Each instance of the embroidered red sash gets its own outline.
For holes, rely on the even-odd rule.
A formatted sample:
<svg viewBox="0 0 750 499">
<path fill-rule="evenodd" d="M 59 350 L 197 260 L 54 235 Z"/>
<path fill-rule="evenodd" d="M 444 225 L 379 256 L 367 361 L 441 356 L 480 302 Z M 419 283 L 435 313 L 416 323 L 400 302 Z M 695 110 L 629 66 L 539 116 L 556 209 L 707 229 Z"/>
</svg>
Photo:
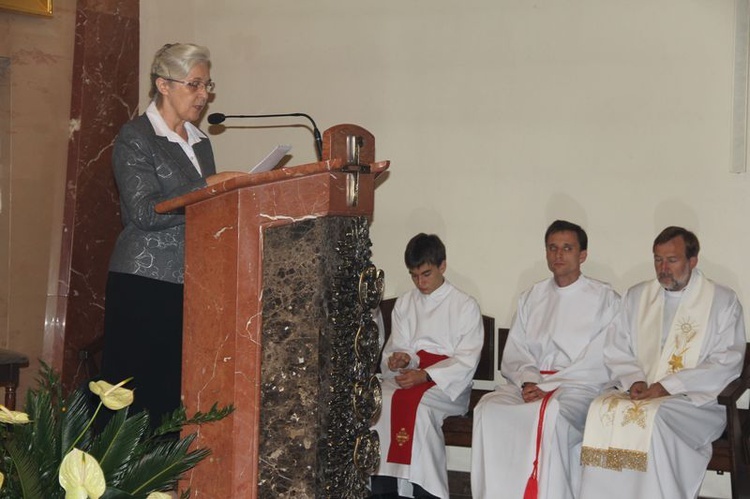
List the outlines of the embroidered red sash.
<svg viewBox="0 0 750 499">
<path fill-rule="evenodd" d="M 391 441 L 387 457 L 388 462 L 410 465 L 411 459 L 414 428 L 418 406 L 424 393 L 436 383 L 431 381 L 406 389 L 397 389 L 393 395 L 391 405 Z M 416 354 L 419 358 L 419 368 L 423 369 L 449 357 L 443 355 L 438 355 L 421 350 Z"/>
<path fill-rule="evenodd" d="M 545 395 L 540 406 L 536 438 L 536 449 L 532 472 L 528 479 L 523 499 L 537 499 L 538 495 L 538 481 L 537 477 L 538 473 L 538 464 L 539 456 L 543 434 L 544 419 L 548 402 L 556 390 L 552 390 Z M 557 371 L 541 371 L 541 375 L 550 375 L 555 373 Z"/>
</svg>

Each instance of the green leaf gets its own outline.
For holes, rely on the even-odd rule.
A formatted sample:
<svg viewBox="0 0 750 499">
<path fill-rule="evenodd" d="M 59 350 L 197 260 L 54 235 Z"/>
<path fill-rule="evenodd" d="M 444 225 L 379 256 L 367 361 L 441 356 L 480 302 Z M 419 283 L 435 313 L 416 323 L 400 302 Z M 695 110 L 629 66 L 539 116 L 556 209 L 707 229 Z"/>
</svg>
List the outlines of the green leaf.
<svg viewBox="0 0 750 499">
<path fill-rule="evenodd" d="M 34 422 L 27 427 L 13 427 L 9 430 L 13 439 L 21 445 L 28 454 L 30 459 L 35 462 L 42 477 L 51 477 L 56 471 L 57 463 L 59 463 L 59 455 L 57 423 L 50 401 L 48 397 L 41 397 L 34 400 L 29 409 L 29 416 Z"/>
<path fill-rule="evenodd" d="M 117 486 L 133 461 L 137 459 L 137 450 L 140 442 L 147 433 L 149 426 L 149 420 L 148 415 L 145 411 L 128 418 L 127 409 L 116 412 L 100 435 L 93 441 L 90 452 L 99 462 L 107 478 L 107 484 Z"/>
<path fill-rule="evenodd" d="M 129 415 L 127 408 L 114 412 L 102 430 L 93 423 L 99 412 L 92 417 L 94 397 L 83 386 L 63 400 L 59 376 L 43 362 L 37 377 L 37 388 L 27 391 L 25 410 L 31 420 L 30 424 L 20 425 L 0 424 L 0 469 L 7 477 L 0 491 L 0 499 L 63 499 L 66 493 L 59 484 L 60 465 L 64 455 L 74 447 L 89 454 L 99 462 L 107 482 L 103 499 L 145 499 L 149 492 L 161 490 L 174 490 L 181 476 L 196 465 L 210 453 L 208 449 L 188 450 L 197 436 L 191 435 L 179 441 L 175 432 L 187 425 L 203 424 L 224 418 L 234 410 L 231 406 L 220 408 L 216 404 L 206 413 L 197 412 L 192 418 L 187 418 L 183 407 L 166 419 L 161 432 L 150 432 L 147 412 Z M 180 498 L 187 499 L 190 491 L 183 491 Z"/>
<path fill-rule="evenodd" d="M 48 366 L 42 362 L 37 378 L 38 387 L 27 391 L 25 410 L 33 422 L 29 425 L 8 427 L 3 437 L 3 463 L 9 458 L 14 462 L 25 462 L 25 469 L 5 469 L 7 482 L 3 489 L 12 489 L 17 493 L 16 497 L 27 497 L 23 490 L 30 487 L 29 480 L 32 473 L 36 476 L 35 481 L 42 490 L 40 497 L 50 499 L 63 496 L 63 492 L 58 483 L 58 471 L 62 456 L 60 444 L 62 413 L 68 409 L 61 397 L 61 385 L 58 375 Z M 17 454 L 22 451 L 24 457 L 19 459 Z M 21 476 L 25 482 L 22 490 Z M 36 490 L 36 486 L 31 486 L 31 490 Z"/>
<path fill-rule="evenodd" d="M 119 487 L 133 494 L 147 493 L 156 490 L 161 490 L 176 485 L 182 474 L 191 469 L 211 453 L 208 449 L 198 449 L 188 452 L 189 447 L 195 438 L 196 434 L 192 434 L 180 440 L 174 441 L 163 441 L 152 445 L 149 450 L 131 469 L 128 476 L 124 477 Z"/>
<path fill-rule="evenodd" d="M 134 496 L 126 492 L 114 487 L 108 487 L 101 499 L 133 499 Z"/>
<path fill-rule="evenodd" d="M 31 455 L 26 453 L 12 440 L 9 440 L 4 443 L 4 448 L 9 455 L 16 469 L 19 485 L 24 499 L 51 499 L 51 496 L 45 496 L 36 465 Z"/>
<path fill-rule="evenodd" d="M 86 449 L 90 446 L 91 434 L 89 427 L 91 420 L 91 399 L 89 393 L 79 388 L 69 396 L 62 410 L 60 423 L 61 439 L 61 456 L 67 454 L 74 446 L 80 449 Z"/>
<path fill-rule="evenodd" d="M 164 435 L 182 430 L 184 426 L 191 425 L 200 425 L 221 420 L 228 416 L 234 411 L 234 407 L 230 404 L 218 409 L 218 403 L 214 403 L 207 413 L 197 412 L 188 420 L 185 407 L 181 406 L 170 415 L 165 417 L 160 425 L 154 432 L 155 435 Z"/>
</svg>

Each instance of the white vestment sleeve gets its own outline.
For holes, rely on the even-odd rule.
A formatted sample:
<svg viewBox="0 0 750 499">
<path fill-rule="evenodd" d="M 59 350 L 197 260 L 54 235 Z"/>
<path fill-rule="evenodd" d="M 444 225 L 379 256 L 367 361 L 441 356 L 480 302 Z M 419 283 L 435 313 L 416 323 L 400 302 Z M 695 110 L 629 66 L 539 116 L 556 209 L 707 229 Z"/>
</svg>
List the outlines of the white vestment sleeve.
<svg viewBox="0 0 750 499">
<path fill-rule="evenodd" d="M 520 388 L 525 382 L 536 383 L 543 381 L 537 366 L 538 362 L 529 350 L 526 338 L 527 333 L 526 329 L 527 319 L 525 315 L 526 308 L 525 303 L 530 294 L 527 290 L 519 297 L 517 310 L 511 326 L 505 348 L 502 355 L 501 370 L 503 376 L 511 383 Z"/>
<path fill-rule="evenodd" d="M 414 339 L 414 329 L 402 314 L 402 307 L 399 306 L 399 301 L 403 298 L 399 298 L 396 303 L 392 312 L 391 333 L 384 347 L 381 362 L 381 373 L 385 379 L 392 378 L 398 375 L 400 371 L 391 371 L 388 366 L 388 360 L 393 353 L 398 352 L 406 352 L 410 357 L 410 361 L 406 369 L 415 369 L 418 365 L 418 358 L 413 347 Z"/>
<path fill-rule="evenodd" d="M 427 369 L 431 377 L 438 387 L 454 401 L 470 386 L 480 357 L 484 339 L 482 316 L 478 304 L 472 298 L 462 304 L 456 330 L 449 333 L 458 337 L 454 352 L 448 358 L 438 362 Z"/>
<path fill-rule="evenodd" d="M 611 374 L 612 380 L 617 387 L 624 391 L 628 391 L 633 383 L 646 380 L 645 373 L 636 360 L 635 354 L 634 337 L 629 333 L 632 329 L 631 318 L 637 311 L 639 294 L 630 289 L 623 298 L 621 304 L 621 311 L 608 330 L 605 340 L 604 353 L 605 364 Z"/>
<path fill-rule="evenodd" d="M 539 384 L 539 388 L 545 391 L 551 391 L 564 384 L 605 385 L 608 380 L 608 374 L 603 362 L 603 350 L 608 330 L 614 322 L 619 312 L 620 296 L 609 288 L 606 296 L 601 299 L 600 309 L 596 311 L 596 327 L 589 332 L 590 336 L 588 343 L 578 356 L 574 358 L 569 366 L 562 368 Z"/>
</svg>

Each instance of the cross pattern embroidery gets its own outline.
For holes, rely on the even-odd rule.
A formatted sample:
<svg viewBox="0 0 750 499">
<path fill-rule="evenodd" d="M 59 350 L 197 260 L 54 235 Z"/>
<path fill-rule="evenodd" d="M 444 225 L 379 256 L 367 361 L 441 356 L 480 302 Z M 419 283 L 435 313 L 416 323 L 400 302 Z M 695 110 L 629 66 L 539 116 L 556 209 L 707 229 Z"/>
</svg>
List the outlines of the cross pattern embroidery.
<svg viewBox="0 0 750 499">
<path fill-rule="evenodd" d="M 398 445 L 401 447 L 410 440 L 410 436 L 406 429 L 402 427 L 398 433 L 397 432 L 396 438 Z"/>
<path fill-rule="evenodd" d="M 675 373 L 681 371 L 684 367 L 684 355 L 690 347 L 693 340 L 697 334 L 697 325 L 688 317 L 680 320 L 677 326 L 679 330 L 675 336 L 675 343 L 673 352 L 668 362 L 669 366 L 669 373 Z"/>
</svg>

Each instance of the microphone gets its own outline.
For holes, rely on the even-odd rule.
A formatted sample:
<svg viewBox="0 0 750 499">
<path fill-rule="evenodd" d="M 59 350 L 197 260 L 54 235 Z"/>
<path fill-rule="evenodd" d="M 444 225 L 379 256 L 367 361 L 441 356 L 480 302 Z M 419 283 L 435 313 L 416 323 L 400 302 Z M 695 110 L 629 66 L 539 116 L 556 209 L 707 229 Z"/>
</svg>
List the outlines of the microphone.
<svg viewBox="0 0 750 499">
<path fill-rule="evenodd" d="M 316 149 L 318 160 L 322 162 L 323 151 L 322 138 L 319 130 L 314 120 L 308 114 L 302 113 L 261 114 L 259 115 L 226 115 L 222 113 L 213 113 L 207 116 L 208 123 L 212 125 L 217 125 L 223 123 L 228 118 L 261 118 L 284 117 L 303 117 L 309 120 L 313 128 L 313 133 L 316 145 Z"/>
</svg>

